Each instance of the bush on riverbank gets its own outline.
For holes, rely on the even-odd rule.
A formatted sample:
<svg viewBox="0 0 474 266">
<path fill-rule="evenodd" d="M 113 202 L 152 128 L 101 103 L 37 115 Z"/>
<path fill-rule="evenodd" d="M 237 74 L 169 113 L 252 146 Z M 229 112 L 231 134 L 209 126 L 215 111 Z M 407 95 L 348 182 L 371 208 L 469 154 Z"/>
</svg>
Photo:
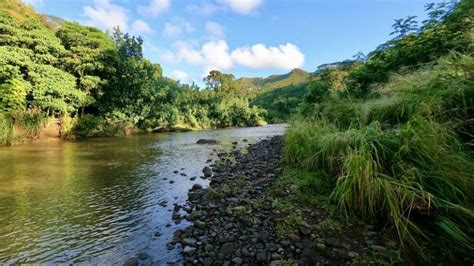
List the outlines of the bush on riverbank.
<svg viewBox="0 0 474 266">
<path fill-rule="evenodd" d="M 473 203 L 474 161 L 471 154 L 472 128 L 474 86 L 473 82 L 474 58 L 466 55 L 455 55 L 440 60 L 438 65 L 407 76 L 397 77 L 391 82 L 380 88 L 381 98 L 358 102 L 345 101 L 347 105 L 339 109 L 341 99 L 330 99 L 321 104 L 314 119 L 295 121 L 286 133 L 285 158 L 289 164 L 311 171 L 322 171 L 333 178 L 330 182 L 333 186 L 332 198 L 346 211 L 353 212 L 369 220 L 377 220 L 388 225 L 393 225 L 401 241 L 417 246 L 421 238 L 431 238 L 452 241 L 451 246 L 467 251 L 474 247 L 472 240 L 473 232 L 471 225 L 474 221 Z M 347 117 L 348 109 L 353 115 Z"/>
<path fill-rule="evenodd" d="M 43 120 L 58 119 L 61 127 L 60 135 L 67 138 L 76 136 L 107 136 L 126 135 L 133 131 L 155 131 L 185 128 L 190 129 L 256 125 L 264 122 L 265 110 L 250 106 L 247 93 L 238 87 L 233 87 L 236 83 L 233 76 L 214 71 L 220 75 L 209 76 L 207 80 L 213 85 L 202 89 L 195 85 L 182 84 L 163 76 L 161 66 L 144 58 L 142 50 L 143 40 L 139 37 L 132 36 L 116 28 L 112 33 L 36 13 L 33 9 L 17 0 L 4 0 L 0 5 L 0 26 L 2 38 L 0 38 L 0 111 L 7 116 L 15 117 L 13 124 L 26 130 L 25 137 L 33 139 L 37 138 L 44 126 Z"/>
<path fill-rule="evenodd" d="M 443 249 L 442 256 L 457 254 L 471 254 L 474 248 L 474 231 L 472 227 L 474 220 L 474 160 L 473 156 L 474 108 L 474 66 L 472 30 L 472 4 L 463 0 L 455 10 L 443 10 L 444 17 L 433 19 L 433 23 L 417 32 L 400 37 L 381 50 L 375 52 L 367 61 L 354 64 L 350 69 L 343 90 L 335 91 L 333 81 L 322 76 L 314 81 L 304 102 L 300 107 L 301 117 L 292 123 L 285 136 L 285 160 L 292 167 L 316 174 L 331 177 L 327 179 L 315 178 L 332 188 L 330 198 L 343 210 L 391 229 L 408 250 L 415 248 L 450 246 Z M 426 40 L 421 61 L 428 59 L 425 51 L 433 51 L 431 63 L 405 65 L 399 57 L 409 52 L 413 62 L 418 62 L 416 51 L 409 44 L 418 45 Z M 383 62 L 381 83 L 371 82 L 356 74 Z M 440 43 L 428 41 L 455 35 L 457 43 L 450 42 L 450 47 L 434 47 Z M 388 75 L 391 69 L 386 67 L 396 61 L 398 66 Z M 323 195 L 315 190 L 314 198 Z M 370 80 L 379 80 L 372 75 Z M 295 176 L 304 176 L 296 172 Z"/>
<path fill-rule="evenodd" d="M 0 145 L 5 145 L 3 146 L 11 145 L 13 141 L 14 135 L 14 131 L 13 124 L 11 118 L 4 114 L 0 113 Z"/>
</svg>

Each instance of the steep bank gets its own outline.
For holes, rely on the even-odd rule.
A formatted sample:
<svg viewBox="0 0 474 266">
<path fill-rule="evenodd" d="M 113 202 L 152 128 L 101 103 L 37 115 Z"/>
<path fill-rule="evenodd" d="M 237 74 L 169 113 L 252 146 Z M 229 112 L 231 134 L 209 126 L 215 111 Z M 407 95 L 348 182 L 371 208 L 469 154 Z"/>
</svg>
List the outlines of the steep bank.
<svg viewBox="0 0 474 266">
<path fill-rule="evenodd" d="M 193 221 L 193 225 L 183 230 L 176 231 L 169 247 L 177 246 L 182 249 L 183 262 L 190 265 L 255 264 L 287 265 L 292 264 L 308 265 L 325 264 L 343 264 L 347 262 L 364 262 L 389 261 L 392 256 L 389 246 L 396 247 L 396 242 L 382 239 L 372 226 L 352 221 L 350 223 L 331 213 L 330 208 L 300 205 L 290 205 L 289 198 L 296 192 L 291 185 L 281 190 L 279 180 L 282 175 L 281 154 L 283 140 L 281 136 L 264 140 L 248 146 L 248 153 L 244 155 L 238 150 L 219 154 L 221 161 L 215 164 L 212 174 L 208 168 L 204 169 L 205 173 L 214 175 L 208 190 L 196 184 L 189 194 L 189 205 L 183 208 L 187 212 L 186 219 Z"/>
</svg>

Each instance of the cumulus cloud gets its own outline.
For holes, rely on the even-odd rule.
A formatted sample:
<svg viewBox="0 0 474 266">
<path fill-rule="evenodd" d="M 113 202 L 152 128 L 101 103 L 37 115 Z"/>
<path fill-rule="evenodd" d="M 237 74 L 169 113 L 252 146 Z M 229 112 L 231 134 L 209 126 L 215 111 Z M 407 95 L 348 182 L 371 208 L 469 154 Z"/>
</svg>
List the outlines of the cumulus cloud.
<svg viewBox="0 0 474 266">
<path fill-rule="evenodd" d="M 161 13 L 169 9 L 171 4 L 171 0 L 150 0 L 149 4 L 144 6 L 142 5 L 137 7 L 138 12 L 142 15 L 147 16 L 151 16 L 155 17 L 159 15 Z"/>
<path fill-rule="evenodd" d="M 256 8 L 262 4 L 263 0 L 220 0 L 220 2 L 226 5 L 231 8 L 234 12 L 242 14 L 251 14 Z"/>
<path fill-rule="evenodd" d="M 148 24 L 145 21 L 141 20 L 135 20 L 132 24 L 130 28 L 130 31 L 133 33 L 141 34 L 142 33 L 148 33 L 152 32 L 152 30 Z"/>
<path fill-rule="evenodd" d="M 173 79 L 178 80 L 185 83 L 188 82 L 189 82 L 190 77 L 189 74 L 184 71 L 178 70 L 173 70 L 170 74 L 169 76 Z"/>
<path fill-rule="evenodd" d="M 85 23 L 96 26 L 103 28 L 110 29 L 119 26 L 122 30 L 127 31 L 128 27 L 126 10 L 122 7 L 118 5 L 113 4 L 110 0 L 93 0 L 93 6 L 85 6 L 83 10 L 86 17 L 88 17 L 88 21 Z"/>
<path fill-rule="evenodd" d="M 234 50 L 231 55 L 232 59 L 237 63 L 241 65 L 256 69 L 275 68 L 289 70 L 303 66 L 305 58 L 304 55 L 297 46 L 290 43 L 276 47 L 267 47 L 262 44 L 257 44 L 250 47 L 239 48 Z"/>
<path fill-rule="evenodd" d="M 44 0 L 22 0 L 22 2 L 26 4 L 35 6 L 36 7 L 43 6 L 44 4 Z"/>
<path fill-rule="evenodd" d="M 186 33 L 190 33 L 194 31 L 195 30 L 191 23 L 183 19 L 174 17 L 171 21 L 165 23 L 165 28 L 164 26 L 163 34 L 165 37 L 172 38 L 176 38 L 180 36 L 181 34 Z"/>
<path fill-rule="evenodd" d="M 257 44 L 250 47 L 243 47 L 235 49 L 230 52 L 228 44 L 224 40 L 210 41 L 204 43 L 201 47 L 197 48 L 188 42 L 175 42 L 175 51 L 168 51 L 162 54 L 162 59 L 172 63 L 179 63 L 183 62 L 188 64 L 201 66 L 203 73 L 207 74 L 209 71 L 214 69 L 224 71 L 230 70 L 236 65 L 244 66 L 255 69 L 275 69 L 290 70 L 296 68 L 302 67 L 305 59 L 304 55 L 297 46 L 290 43 L 276 47 L 266 46 L 262 44 Z"/>
<path fill-rule="evenodd" d="M 217 5 L 212 3 L 206 2 L 202 2 L 204 3 L 196 4 L 191 4 L 187 6 L 187 11 L 194 14 L 206 15 L 210 15 L 217 11 L 220 7 Z"/>
<path fill-rule="evenodd" d="M 191 44 L 187 42 L 175 42 L 175 51 L 167 51 L 162 56 L 163 59 L 171 63 L 182 62 L 193 65 L 198 65 L 206 69 L 229 70 L 234 66 L 229 52 L 229 48 L 226 42 L 222 40 L 218 41 L 209 41 L 204 43 L 201 47 L 197 49 Z"/>
<path fill-rule="evenodd" d="M 208 21 L 207 23 L 206 21 L 206 31 L 209 35 L 211 39 L 216 40 L 221 40 L 225 38 L 225 35 L 223 26 L 216 22 L 212 21 Z"/>
<path fill-rule="evenodd" d="M 110 30 L 118 26 L 122 31 L 129 32 L 133 34 L 144 34 L 152 32 L 152 30 L 148 23 L 139 19 L 135 20 L 129 25 L 129 20 L 126 9 L 119 5 L 114 4 L 111 0 L 93 0 L 91 5 L 85 6 L 83 9 L 84 15 L 88 18 L 85 22 L 86 24 L 98 27 L 104 29 Z"/>
</svg>

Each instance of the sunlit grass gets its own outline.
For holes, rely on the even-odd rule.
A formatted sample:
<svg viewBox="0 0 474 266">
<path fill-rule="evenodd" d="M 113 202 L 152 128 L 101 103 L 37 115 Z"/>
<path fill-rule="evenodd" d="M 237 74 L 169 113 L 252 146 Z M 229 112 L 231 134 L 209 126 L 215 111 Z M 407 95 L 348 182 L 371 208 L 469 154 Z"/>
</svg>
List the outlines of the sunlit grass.
<svg viewBox="0 0 474 266">
<path fill-rule="evenodd" d="M 316 116 L 312 119 L 301 119 L 292 123 L 285 137 L 285 161 L 293 167 L 299 167 L 308 171 L 327 173 L 332 189 L 331 197 L 346 213 L 354 213 L 367 220 L 381 223 L 394 228 L 402 243 L 411 246 L 419 246 L 420 239 L 433 237 L 453 241 L 452 245 L 468 251 L 474 249 L 472 224 L 474 220 L 473 203 L 474 161 L 469 152 L 469 145 L 472 138 L 467 138 L 472 124 L 474 85 L 473 78 L 474 60 L 471 56 L 453 55 L 439 61 L 438 65 L 404 76 L 398 76 L 385 86 L 380 88 L 380 97 L 364 101 L 355 101 L 332 98 L 316 107 Z"/>
</svg>

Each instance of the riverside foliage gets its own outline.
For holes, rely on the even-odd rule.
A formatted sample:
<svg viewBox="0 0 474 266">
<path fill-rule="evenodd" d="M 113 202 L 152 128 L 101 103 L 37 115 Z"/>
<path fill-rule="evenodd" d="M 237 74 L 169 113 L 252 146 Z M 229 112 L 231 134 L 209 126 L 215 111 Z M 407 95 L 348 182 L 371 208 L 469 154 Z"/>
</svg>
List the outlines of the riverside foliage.
<svg viewBox="0 0 474 266">
<path fill-rule="evenodd" d="M 121 135 L 134 130 L 166 130 L 258 125 L 263 122 L 264 110 L 256 107 L 250 107 L 247 97 L 237 88 L 231 91 L 223 91 L 220 87 L 214 87 L 203 90 L 194 85 L 185 85 L 162 76 L 162 67 L 144 58 L 142 52 L 142 39 L 123 33 L 117 28 L 110 34 L 95 28 L 64 21 L 58 18 L 39 15 L 30 8 L 16 0 L 4 0 L 0 5 L 0 110 L 2 119 L 0 128 L 1 144 L 12 144 L 15 128 L 21 127 L 25 117 L 36 118 L 28 120 L 28 127 L 35 129 L 25 137 L 36 137 L 41 133 L 45 120 L 56 119 L 60 121 L 61 133 L 63 137 Z M 208 77 L 217 85 L 225 75 Z"/>
<path fill-rule="evenodd" d="M 474 213 L 473 209 L 474 183 L 473 135 L 474 129 L 474 6 L 472 0 L 426 6 L 430 17 L 420 28 L 412 18 L 397 21 L 394 28 L 397 36 L 363 59 L 354 61 L 349 68 L 336 67 L 326 69 L 306 85 L 307 95 L 299 106 L 299 116 L 292 123 L 286 134 L 285 159 L 289 166 L 314 173 L 314 178 L 326 177 L 320 181 L 331 187 L 330 199 L 337 203 L 342 210 L 370 221 L 374 221 L 396 234 L 406 249 L 425 248 L 427 239 L 439 246 L 443 246 L 443 256 L 458 254 L 472 254 L 474 247 Z M 334 79 L 334 71 L 345 72 L 342 79 Z M 467 258 L 463 256 L 454 259 Z"/>
</svg>

